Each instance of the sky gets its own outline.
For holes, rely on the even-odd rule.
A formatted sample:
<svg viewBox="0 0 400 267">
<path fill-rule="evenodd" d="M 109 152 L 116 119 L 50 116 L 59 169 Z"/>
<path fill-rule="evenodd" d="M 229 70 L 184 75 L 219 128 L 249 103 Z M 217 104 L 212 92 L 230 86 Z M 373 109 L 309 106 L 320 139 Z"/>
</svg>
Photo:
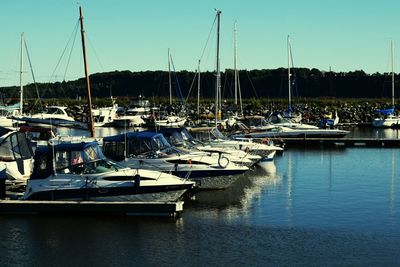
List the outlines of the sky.
<svg viewBox="0 0 400 267">
<path fill-rule="evenodd" d="M 341 72 L 363 70 L 368 74 L 391 72 L 390 41 L 394 41 L 394 52 L 395 72 L 399 72 L 398 65 L 400 52 L 400 1 L 396 0 L 289 0 L 285 1 L 267 0 L 203 0 L 199 1 L 185 0 L 80 0 L 0 0 L 0 86 L 19 85 L 20 51 L 20 36 L 23 31 L 32 69 L 25 50 L 23 58 L 23 83 L 33 83 L 32 71 L 37 82 L 51 82 L 76 79 L 84 76 L 80 32 L 75 30 L 79 17 L 79 6 L 83 7 L 89 74 L 118 70 L 143 71 L 168 70 L 168 48 L 173 61 L 173 69 L 195 71 L 200 60 L 200 70 L 215 71 L 216 41 L 215 9 L 221 10 L 220 53 L 221 70 L 233 68 L 234 50 L 234 24 L 236 20 L 237 69 L 273 69 L 287 66 L 287 36 L 290 36 L 294 66 Z"/>
</svg>

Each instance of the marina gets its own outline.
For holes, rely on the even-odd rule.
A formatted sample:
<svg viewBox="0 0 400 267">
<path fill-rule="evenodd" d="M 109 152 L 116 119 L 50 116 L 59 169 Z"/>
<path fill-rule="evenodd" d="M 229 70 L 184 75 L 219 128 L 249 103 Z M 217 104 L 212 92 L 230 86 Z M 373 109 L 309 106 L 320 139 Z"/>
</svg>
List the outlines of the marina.
<svg viewBox="0 0 400 267">
<path fill-rule="evenodd" d="M 381 43 L 388 44 L 386 36 L 396 36 L 398 31 L 392 22 L 397 8 L 374 4 L 334 3 L 324 10 L 317 5 L 306 3 L 253 3 L 221 3 L 223 10 L 209 1 L 177 4 L 160 1 L 135 3 L 123 1 L 114 5 L 98 2 L 41 4 L 37 3 L 2 3 L 4 27 L 0 68 L 0 266 L 337 266 L 398 266 L 400 261 L 400 109 L 396 106 L 399 75 L 395 73 L 395 38 L 390 40 L 391 71 L 381 69 Z M 11 65 L 11 49 L 17 52 Z M 34 49 L 28 52 L 27 38 Z M 50 75 L 47 68 L 55 65 Z M 207 36 L 207 22 L 211 26 Z M 233 40 L 227 37 L 233 31 Z"/>
</svg>

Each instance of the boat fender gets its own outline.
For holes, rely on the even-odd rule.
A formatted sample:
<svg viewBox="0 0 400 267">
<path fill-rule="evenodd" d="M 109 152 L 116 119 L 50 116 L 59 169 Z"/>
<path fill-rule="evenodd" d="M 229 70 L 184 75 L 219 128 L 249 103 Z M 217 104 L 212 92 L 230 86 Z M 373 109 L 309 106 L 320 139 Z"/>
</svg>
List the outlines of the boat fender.
<svg viewBox="0 0 400 267">
<path fill-rule="evenodd" d="M 227 167 L 229 163 L 229 159 L 228 158 L 224 156 L 220 153 L 220 155 L 218 159 L 218 164 L 221 168 L 225 168 Z"/>
<path fill-rule="evenodd" d="M 135 186 L 136 188 L 140 187 L 140 182 L 141 178 L 139 174 L 137 174 L 134 176 L 134 180 Z"/>
</svg>

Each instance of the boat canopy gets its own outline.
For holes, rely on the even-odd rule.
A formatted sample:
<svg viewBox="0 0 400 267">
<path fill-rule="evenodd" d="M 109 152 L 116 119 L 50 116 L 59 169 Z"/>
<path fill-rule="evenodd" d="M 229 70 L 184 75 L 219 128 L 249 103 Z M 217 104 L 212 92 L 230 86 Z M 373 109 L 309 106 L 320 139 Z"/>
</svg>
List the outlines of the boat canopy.
<svg viewBox="0 0 400 267">
<path fill-rule="evenodd" d="M 54 172 L 54 168 L 57 172 L 68 169 L 72 169 L 76 166 L 87 164 L 101 160 L 104 160 L 105 158 L 97 142 L 93 141 L 94 142 L 64 143 L 55 145 L 41 146 L 37 147 L 35 152 L 33 172 L 30 179 L 44 179 L 55 173 Z"/>
<path fill-rule="evenodd" d="M 172 147 L 165 138 L 163 134 L 150 131 L 143 131 L 141 132 L 130 132 L 123 134 L 116 135 L 103 138 L 103 149 L 105 156 L 114 160 L 119 161 L 123 160 L 125 156 L 130 156 L 147 155 L 153 152 L 158 151 L 169 149 Z"/>
<path fill-rule="evenodd" d="M 377 110 L 374 112 L 384 115 L 389 115 L 394 114 L 395 110 L 394 108 L 389 108 L 391 109 L 383 109 Z"/>
<path fill-rule="evenodd" d="M 0 128 L 0 135 L 1 133 L 0 142 L 0 161 L 8 162 L 17 160 L 22 159 L 22 160 L 31 158 L 33 154 L 32 150 L 26 138 L 25 134 L 20 132 L 7 130 L 2 130 L 6 128 Z"/>
</svg>

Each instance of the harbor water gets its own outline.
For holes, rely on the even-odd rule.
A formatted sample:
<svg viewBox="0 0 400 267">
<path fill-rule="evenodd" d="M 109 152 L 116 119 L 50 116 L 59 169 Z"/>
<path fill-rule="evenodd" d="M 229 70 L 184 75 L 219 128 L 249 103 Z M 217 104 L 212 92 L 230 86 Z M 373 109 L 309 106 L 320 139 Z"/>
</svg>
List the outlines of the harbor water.
<svg viewBox="0 0 400 267">
<path fill-rule="evenodd" d="M 399 166 L 400 150 L 389 148 L 341 148 L 334 149 L 291 149 L 276 157 L 274 162 L 268 162 L 241 176 L 232 187 L 222 190 L 198 192 L 193 200 L 186 201 L 180 218 L 176 219 L 115 216 L 56 216 L 28 215 L 20 216 L 0 215 L 0 266 L 7 266 L 112 266 L 175 266 L 179 264 L 183 266 L 263 266 L 304 265 L 395 266 L 400 260 L 400 170 Z M 353 136 L 398 135 L 397 130 L 374 131 L 370 130 L 353 130 Z"/>
</svg>

